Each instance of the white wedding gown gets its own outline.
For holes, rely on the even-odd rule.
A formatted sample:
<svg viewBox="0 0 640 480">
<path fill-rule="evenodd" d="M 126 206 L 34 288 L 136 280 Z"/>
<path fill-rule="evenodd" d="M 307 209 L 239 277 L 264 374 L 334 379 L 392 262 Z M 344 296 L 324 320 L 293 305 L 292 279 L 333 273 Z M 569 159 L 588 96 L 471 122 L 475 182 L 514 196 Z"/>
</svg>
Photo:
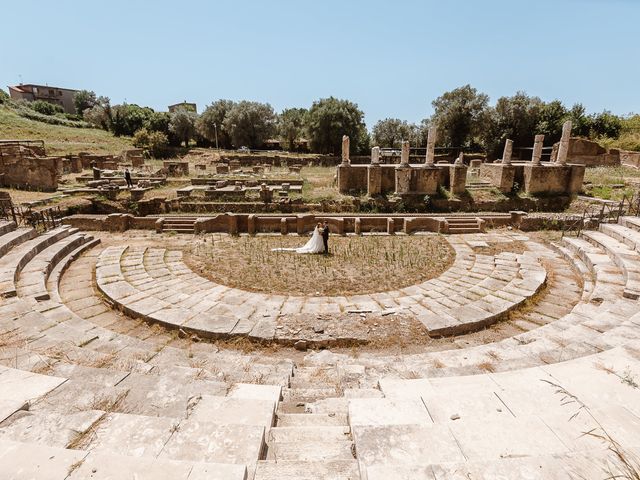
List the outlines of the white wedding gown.
<svg viewBox="0 0 640 480">
<path fill-rule="evenodd" d="M 318 227 L 315 227 L 311 238 L 304 246 L 297 248 L 275 248 L 271 251 L 282 251 L 293 252 L 303 254 L 313 254 L 320 253 L 324 252 L 324 244 L 322 236 L 319 231 Z"/>
</svg>

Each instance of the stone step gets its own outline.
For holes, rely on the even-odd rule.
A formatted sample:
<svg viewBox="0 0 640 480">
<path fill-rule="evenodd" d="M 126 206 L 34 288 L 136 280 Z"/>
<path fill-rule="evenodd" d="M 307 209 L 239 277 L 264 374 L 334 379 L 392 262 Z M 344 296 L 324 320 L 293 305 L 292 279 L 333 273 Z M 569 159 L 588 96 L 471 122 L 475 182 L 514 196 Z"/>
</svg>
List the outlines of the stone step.
<svg viewBox="0 0 640 480">
<path fill-rule="evenodd" d="M 296 461 L 300 462 L 315 461 L 354 460 L 354 453 L 353 443 L 351 440 L 333 441 L 275 442 L 267 442 L 267 460 L 288 461 Z"/>
<path fill-rule="evenodd" d="M 36 300 L 40 301 L 49 300 L 50 297 L 46 287 L 46 283 L 51 271 L 59 261 L 72 251 L 93 237 L 87 237 L 81 233 L 76 233 L 65 238 L 44 249 L 33 258 L 21 271 L 17 284 L 17 294 L 22 297 L 32 297 Z"/>
<path fill-rule="evenodd" d="M 640 232 L 620 224 L 603 224 L 600 225 L 600 231 L 610 236 L 623 243 L 633 250 L 640 251 Z"/>
<path fill-rule="evenodd" d="M 342 441 L 351 440 L 351 435 L 349 426 L 319 426 L 297 427 L 274 427 L 270 429 L 267 435 L 267 442 L 290 443 L 297 442 L 301 443 L 314 442 L 321 442 Z"/>
<path fill-rule="evenodd" d="M 52 270 L 47 281 L 46 288 L 51 300 L 60 303 L 62 303 L 59 293 L 59 287 L 61 276 L 71 264 L 74 261 L 83 253 L 100 244 L 101 240 L 98 238 L 92 238 L 91 236 L 87 236 L 85 242 L 62 259 L 60 260 Z"/>
<path fill-rule="evenodd" d="M 67 478 L 71 470 L 85 458 L 87 452 L 78 450 L 50 447 L 38 444 L 23 443 L 4 440 L 0 440 L 0 462 L 2 478 L 13 480 L 39 480 L 43 479 L 50 480 L 62 480 Z"/>
<path fill-rule="evenodd" d="M 37 231 L 29 226 L 25 228 L 20 228 L 8 231 L 0 236 L 0 257 L 2 257 L 10 250 L 14 247 L 34 238 L 37 236 Z"/>
<path fill-rule="evenodd" d="M 622 243 L 616 239 L 602 232 L 584 231 L 583 236 L 586 240 L 603 249 L 623 272 L 626 284 L 623 294 L 626 298 L 635 299 L 640 298 L 640 255 L 633 249 Z"/>
<path fill-rule="evenodd" d="M 480 229 L 476 226 L 477 227 L 462 227 L 450 226 L 448 230 L 449 235 L 450 234 L 463 234 L 480 233 Z"/>
<path fill-rule="evenodd" d="M 583 302 L 588 302 L 594 287 L 594 273 L 576 253 L 575 251 L 567 247 L 566 244 L 552 242 L 551 244 L 554 248 L 557 251 L 573 266 L 579 275 L 583 282 L 583 292 L 581 298 Z"/>
<path fill-rule="evenodd" d="M 360 475 L 358 465 L 355 460 L 326 461 L 297 462 L 299 461 L 275 461 L 267 460 L 258 462 L 255 474 L 255 480 L 360 480 Z"/>
<path fill-rule="evenodd" d="M 70 235 L 77 233 L 78 229 L 63 226 L 57 228 L 21 244 L 15 248 L 8 254 L 0 258 L 0 296 L 5 297 L 11 297 L 16 295 L 16 282 L 21 271 L 28 262 L 40 252 L 49 246 Z"/>
<path fill-rule="evenodd" d="M 156 417 L 118 413 L 109 413 L 94 429 L 85 448 L 89 450 L 123 455 L 195 462 L 211 462 L 250 466 L 255 464 L 261 456 L 264 449 L 264 428 L 259 426 L 235 425 L 218 425 L 211 422 L 188 420 L 180 421 L 174 418 Z"/>
<path fill-rule="evenodd" d="M 619 218 L 619 224 L 620 224 L 630 229 L 640 232 L 640 218 L 636 217 L 625 216 Z"/>
<path fill-rule="evenodd" d="M 16 223 L 12 221 L 2 220 L 0 220 L 0 236 L 2 236 L 16 229 Z"/>
<path fill-rule="evenodd" d="M 97 480 L 131 479 L 142 480 L 247 480 L 247 470 L 244 465 L 238 465 L 218 463 L 200 463 L 155 459 L 157 458 L 134 457 L 93 451 L 89 453 L 71 474 L 67 480 L 84 480 L 88 479 Z"/>
<path fill-rule="evenodd" d="M 0 422 L 1 422 L 19 410 L 27 408 L 31 402 L 46 394 L 65 382 L 66 379 L 50 376 L 37 374 L 16 369 L 0 366 Z"/>
<path fill-rule="evenodd" d="M 348 425 L 347 415 L 325 414 L 312 414 L 306 413 L 297 414 L 281 413 L 278 414 L 277 425 L 279 427 L 306 427 L 313 426 L 317 427 L 324 426 L 344 426 Z"/>
<path fill-rule="evenodd" d="M 219 424 L 257 425 L 269 428 L 275 423 L 275 402 L 272 400 L 263 400 L 251 398 L 241 398 L 210 396 L 204 395 L 192 410 L 189 418 L 195 421 L 206 421 Z"/>
<path fill-rule="evenodd" d="M 366 480 L 408 480 L 423 479 L 427 480 L 454 479 L 516 479 L 539 480 L 571 480 L 575 479 L 592 480 L 601 480 L 605 474 L 611 478 L 628 478 L 628 472 L 612 451 L 603 448 L 586 452 L 574 452 L 558 455 L 529 456 L 521 458 L 504 458 L 496 461 L 434 464 L 418 464 L 411 462 L 404 464 L 370 466 L 366 468 Z M 636 459 L 639 452 L 639 448 L 625 448 L 627 455 Z"/>
</svg>

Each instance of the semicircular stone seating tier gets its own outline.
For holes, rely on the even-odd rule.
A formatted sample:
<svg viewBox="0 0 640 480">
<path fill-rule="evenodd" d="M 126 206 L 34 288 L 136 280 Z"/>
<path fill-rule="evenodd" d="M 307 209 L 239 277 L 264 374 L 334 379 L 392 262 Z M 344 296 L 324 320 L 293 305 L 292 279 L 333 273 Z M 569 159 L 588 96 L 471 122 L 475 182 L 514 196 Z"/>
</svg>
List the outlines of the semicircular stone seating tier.
<svg viewBox="0 0 640 480">
<path fill-rule="evenodd" d="M 97 286 L 108 299 L 129 315 L 210 337 L 248 336 L 260 340 L 279 340 L 275 320 L 282 314 L 332 314 L 360 312 L 382 313 L 403 311 L 415 315 L 426 327 L 430 335 L 437 336 L 466 333 L 485 328 L 538 292 L 545 284 L 547 274 L 534 250 L 521 253 L 503 252 L 493 255 L 476 254 L 466 241 L 452 237 L 450 241 L 456 252 L 455 264 L 439 277 L 406 288 L 378 293 L 335 297 L 273 295 L 251 292 L 218 284 L 194 273 L 182 260 L 182 252 L 156 248 L 120 246 L 108 247 L 101 254 L 96 266 Z"/>
<path fill-rule="evenodd" d="M 385 480 L 482 478 L 581 479 L 625 478 L 609 438 L 628 456 L 640 454 L 640 306 L 634 296 L 634 275 L 640 265 L 640 223 L 623 217 L 617 227 L 602 226 L 600 234 L 566 239 L 554 246 L 585 278 L 581 300 L 566 314 L 543 326 L 500 341 L 477 346 L 410 355 L 340 354 L 325 350 L 307 354 L 303 360 L 220 348 L 209 342 L 195 343 L 122 315 L 102 303 L 95 292 L 90 272 L 102 253 L 88 235 L 62 228 L 44 235 L 0 221 L 0 270 L 6 274 L 0 305 L 0 475 L 12 479 L 82 480 L 119 478 L 201 480 Z"/>
</svg>

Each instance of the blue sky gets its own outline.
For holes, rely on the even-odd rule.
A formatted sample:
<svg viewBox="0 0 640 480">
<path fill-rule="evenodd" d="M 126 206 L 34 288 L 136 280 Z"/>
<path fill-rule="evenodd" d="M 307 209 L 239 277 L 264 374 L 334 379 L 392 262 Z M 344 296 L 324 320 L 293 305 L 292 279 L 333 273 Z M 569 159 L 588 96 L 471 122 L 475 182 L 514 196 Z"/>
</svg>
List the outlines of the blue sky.
<svg viewBox="0 0 640 480">
<path fill-rule="evenodd" d="M 26 0 L 15 2 L 1 1 L 3 23 L 0 29 L 0 83 L 2 87 L 22 81 L 91 90 L 111 98 L 113 104 L 125 101 L 160 109 L 183 100 L 195 101 L 200 109 L 217 98 L 258 100 L 269 103 L 278 111 L 288 107 L 308 107 L 316 99 L 333 95 L 359 103 L 369 127 L 382 118 L 393 116 L 415 122 L 432 114 L 431 101 L 443 92 L 468 83 L 495 99 L 522 90 L 546 100 L 559 99 L 569 105 L 581 101 L 591 113 L 608 109 L 619 114 L 640 111 L 640 37 L 640 0 L 491 0 L 405 1 L 315 0 L 156 1 L 118 0 L 85 2 L 65 0 L 48 3 Z"/>
</svg>

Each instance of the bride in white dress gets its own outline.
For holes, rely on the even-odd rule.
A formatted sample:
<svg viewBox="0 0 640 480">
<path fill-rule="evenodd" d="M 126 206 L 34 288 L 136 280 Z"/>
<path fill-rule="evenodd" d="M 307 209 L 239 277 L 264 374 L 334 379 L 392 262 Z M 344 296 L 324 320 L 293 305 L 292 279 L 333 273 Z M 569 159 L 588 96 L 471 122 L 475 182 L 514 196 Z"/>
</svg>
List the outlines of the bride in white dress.
<svg viewBox="0 0 640 480">
<path fill-rule="evenodd" d="M 304 246 L 297 248 L 275 248 L 271 251 L 280 251 L 293 252 L 303 254 L 315 254 L 324 252 L 324 245 L 322 236 L 320 230 L 322 225 L 318 223 L 314 230 L 311 238 Z"/>
</svg>

